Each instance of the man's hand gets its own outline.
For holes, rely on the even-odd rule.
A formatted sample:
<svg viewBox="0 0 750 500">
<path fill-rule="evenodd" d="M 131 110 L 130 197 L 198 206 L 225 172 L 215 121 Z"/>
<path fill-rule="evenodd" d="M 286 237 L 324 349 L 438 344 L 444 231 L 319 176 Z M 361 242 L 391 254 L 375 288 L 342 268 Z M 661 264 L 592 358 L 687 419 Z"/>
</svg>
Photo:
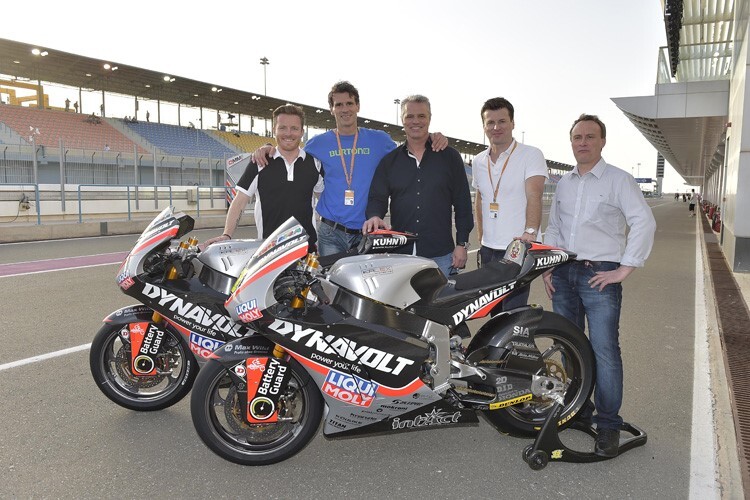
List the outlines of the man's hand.
<svg viewBox="0 0 750 500">
<path fill-rule="evenodd" d="M 226 240 L 232 239 L 226 234 L 222 234 L 222 235 L 212 238 L 208 240 L 203 244 L 204 248 L 208 247 L 212 244 L 223 241 L 228 241 Z"/>
<path fill-rule="evenodd" d="M 365 235 L 378 229 L 383 228 L 390 230 L 392 227 L 379 217 L 374 216 L 364 222 L 362 229 L 362 233 Z"/>
<path fill-rule="evenodd" d="M 525 232 L 520 236 L 515 239 L 519 239 L 524 242 L 532 242 L 536 241 L 536 233 L 532 234 L 530 234 Z"/>
<path fill-rule="evenodd" d="M 462 269 L 466 266 L 468 252 L 465 246 L 457 245 L 454 250 L 452 256 L 452 266 L 456 269 Z"/>
<path fill-rule="evenodd" d="M 430 134 L 432 142 L 432 150 L 436 152 L 441 151 L 448 147 L 449 143 L 448 138 L 443 135 L 443 134 L 439 132 L 435 132 Z"/>
<path fill-rule="evenodd" d="M 253 152 L 252 161 L 260 167 L 264 167 L 267 166 L 269 162 L 268 158 L 274 155 L 276 151 L 276 148 L 270 145 L 265 145 Z"/>
<path fill-rule="evenodd" d="M 601 292 L 605 286 L 609 284 L 623 282 L 636 268 L 629 266 L 621 266 L 616 269 L 611 271 L 603 271 L 597 272 L 595 276 L 588 281 L 591 288 L 597 288 Z"/>
<path fill-rule="evenodd" d="M 543 279 L 545 286 L 545 290 L 548 296 L 548 298 L 552 299 L 552 295 L 554 294 L 555 290 L 554 286 L 552 284 L 552 270 L 543 273 Z"/>
</svg>

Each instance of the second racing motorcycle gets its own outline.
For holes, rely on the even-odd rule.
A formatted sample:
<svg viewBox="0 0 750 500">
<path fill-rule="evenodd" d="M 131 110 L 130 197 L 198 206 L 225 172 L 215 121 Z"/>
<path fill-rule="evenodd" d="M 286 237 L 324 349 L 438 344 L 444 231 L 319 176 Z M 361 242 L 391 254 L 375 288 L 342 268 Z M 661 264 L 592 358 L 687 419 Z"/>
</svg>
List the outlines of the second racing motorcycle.
<svg viewBox="0 0 750 500">
<path fill-rule="evenodd" d="M 231 335 L 243 335 L 216 348 L 196 378 L 191 397 L 191 414 L 197 433 L 208 447 L 223 458 L 239 464 L 258 465 L 278 462 L 296 454 L 312 439 L 323 422 L 323 433 L 330 437 L 436 428 L 476 422 L 480 412 L 502 432 L 530 437 L 550 425 L 563 428 L 569 425 L 590 395 L 595 380 L 593 351 L 584 333 L 565 318 L 536 306 L 526 306 L 492 316 L 470 337 L 467 322 L 487 318 L 508 295 L 553 268 L 575 258 L 575 254 L 559 248 L 516 240 L 507 248 L 506 259 L 447 279 L 432 260 L 409 255 L 387 254 L 355 255 L 333 260 L 308 254 L 308 237 L 301 225 L 290 218 L 253 251 L 230 290 L 222 317 L 231 317 Z M 399 246 L 410 242 L 410 235 L 392 233 L 385 235 L 371 234 L 366 238 L 372 246 Z M 173 302 L 164 284 L 144 295 L 156 296 L 149 307 Z M 189 314 L 195 306 L 182 304 L 185 314 L 203 320 L 205 313 Z"/>
</svg>

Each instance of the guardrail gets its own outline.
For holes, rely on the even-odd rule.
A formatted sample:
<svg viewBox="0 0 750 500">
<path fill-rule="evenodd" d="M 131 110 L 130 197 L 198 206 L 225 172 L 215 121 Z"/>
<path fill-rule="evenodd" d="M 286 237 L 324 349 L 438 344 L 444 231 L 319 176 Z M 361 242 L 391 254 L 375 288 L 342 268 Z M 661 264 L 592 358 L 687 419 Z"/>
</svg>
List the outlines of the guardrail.
<svg viewBox="0 0 750 500">
<path fill-rule="evenodd" d="M 197 213 L 195 217 L 200 218 L 200 189 L 209 189 L 209 195 L 210 205 L 212 209 L 214 206 L 214 202 L 213 189 L 221 189 L 222 193 L 226 191 L 227 187 L 222 185 L 218 185 L 214 186 L 195 186 L 196 190 L 196 209 Z M 225 197 L 222 197 L 222 202 L 224 202 Z"/>
<path fill-rule="evenodd" d="M 0 186 L 7 186 L 14 187 L 16 186 L 21 187 L 26 186 L 30 186 L 34 187 L 35 197 L 34 201 L 35 201 L 37 216 L 37 225 L 41 225 L 41 209 L 40 196 L 39 185 L 35 183 L 2 183 Z"/>
<path fill-rule="evenodd" d="M 172 186 L 168 185 L 128 185 L 116 187 L 125 187 L 127 193 L 128 221 L 132 220 L 131 200 L 130 191 L 132 186 L 137 199 L 137 195 L 139 188 L 154 188 L 154 201 L 155 209 L 158 209 L 158 196 L 159 188 L 163 188 L 168 189 L 169 195 L 169 204 L 173 205 L 173 199 Z M 79 218 L 78 222 L 82 224 L 82 204 L 81 187 L 97 187 L 102 188 L 111 186 L 100 184 L 80 184 L 77 189 L 78 205 Z"/>
</svg>

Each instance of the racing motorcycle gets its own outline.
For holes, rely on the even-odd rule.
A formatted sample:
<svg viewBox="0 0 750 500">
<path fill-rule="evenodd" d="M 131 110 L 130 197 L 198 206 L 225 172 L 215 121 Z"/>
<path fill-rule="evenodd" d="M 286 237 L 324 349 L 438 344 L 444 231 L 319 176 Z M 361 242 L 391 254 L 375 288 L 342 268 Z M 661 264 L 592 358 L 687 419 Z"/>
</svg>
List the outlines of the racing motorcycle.
<svg viewBox="0 0 750 500">
<path fill-rule="evenodd" d="M 256 240 L 230 240 L 212 245 L 201 252 L 194 237 L 180 243 L 180 238 L 192 230 L 195 220 L 169 206 L 148 225 L 118 270 L 117 283 L 122 291 L 141 303 L 115 310 L 104 319 L 104 324 L 94 338 L 90 352 L 90 369 L 97 386 L 109 399 L 128 409 L 144 411 L 159 410 L 177 403 L 190 391 L 199 368 L 214 351 L 229 342 L 253 332 L 245 325 L 230 318 L 224 307 L 234 283 L 247 262 L 263 242 Z M 391 238 L 390 245 L 386 231 L 373 246 L 372 237 L 345 254 L 329 258 L 330 263 L 340 256 L 393 249 L 400 242 Z"/>
<path fill-rule="evenodd" d="M 301 225 L 291 218 L 257 248 L 244 266 L 224 305 L 232 320 L 254 332 L 217 348 L 197 377 L 191 397 L 191 415 L 199 437 L 213 452 L 228 460 L 245 466 L 277 463 L 297 453 L 313 438 L 323 420 L 323 434 L 330 437 L 435 428 L 477 422 L 480 412 L 502 432 L 523 436 L 536 435 L 544 425 L 568 426 L 590 395 L 595 380 L 593 351 L 584 333 L 565 318 L 533 305 L 498 314 L 484 323 L 465 346 L 469 330 L 467 322 L 487 317 L 510 293 L 548 270 L 575 258 L 575 254 L 559 248 L 516 240 L 507 248 L 506 259 L 447 279 L 431 259 L 396 254 L 348 256 L 329 263 L 307 255 L 307 236 Z M 409 243 L 410 235 L 396 233 L 382 236 L 383 244 Z"/>
</svg>

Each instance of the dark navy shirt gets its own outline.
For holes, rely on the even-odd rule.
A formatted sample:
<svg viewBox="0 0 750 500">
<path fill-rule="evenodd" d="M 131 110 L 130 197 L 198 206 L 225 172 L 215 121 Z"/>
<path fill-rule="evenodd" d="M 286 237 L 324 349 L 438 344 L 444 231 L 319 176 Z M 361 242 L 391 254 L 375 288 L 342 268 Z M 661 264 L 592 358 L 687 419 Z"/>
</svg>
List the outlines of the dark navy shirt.
<svg viewBox="0 0 750 500">
<path fill-rule="evenodd" d="M 432 151 L 431 141 L 428 140 L 422 159 L 418 167 L 416 158 L 410 155 L 405 144 L 398 147 L 383 158 L 377 168 L 371 184 L 366 212 L 367 219 L 374 216 L 384 218 L 389 209 L 390 202 L 391 224 L 394 230 L 413 232 L 418 235 L 416 254 L 428 258 L 438 257 L 451 253 L 455 247 L 452 232 L 452 215 L 455 210 L 456 242 L 467 242 L 474 225 L 469 187 L 463 160 L 457 150 L 449 147 L 439 152 Z M 410 253 L 412 249 L 408 248 L 404 250 Z"/>
</svg>

